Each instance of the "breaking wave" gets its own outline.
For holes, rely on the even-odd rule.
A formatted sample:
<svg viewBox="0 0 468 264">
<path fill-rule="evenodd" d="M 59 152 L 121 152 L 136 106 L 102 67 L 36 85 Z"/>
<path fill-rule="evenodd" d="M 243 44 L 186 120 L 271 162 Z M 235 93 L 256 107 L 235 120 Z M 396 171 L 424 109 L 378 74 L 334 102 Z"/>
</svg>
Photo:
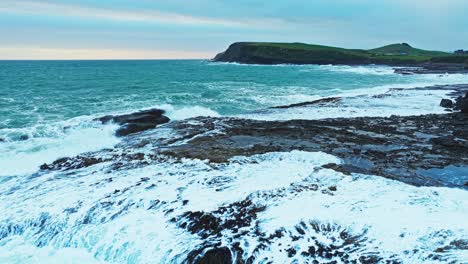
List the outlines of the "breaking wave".
<svg viewBox="0 0 468 264">
<path fill-rule="evenodd" d="M 24 248 L 38 256 L 42 261 L 59 259 L 70 253 L 75 255 L 82 250 L 89 252 L 80 257 L 92 256 L 93 261 L 140 263 L 181 263 L 196 252 L 222 246 L 228 247 L 238 258 L 258 263 L 273 261 L 281 263 L 317 261 L 390 261 L 408 263 L 461 263 L 467 259 L 465 247 L 468 234 L 467 214 L 468 194 L 465 190 L 444 188 L 419 188 L 379 177 L 356 174 L 348 176 L 320 166 L 329 163 L 341 163 L 338 158 L 326 153 L 294 151 L 233 158 L 228 164 L 213 165 L 197 160 L 184 160 L 183 164 L 168 159 L 140 167 L 115 170 L 109 164 L 97 165 L 71 173 L 63 172 L 51 172 L 35 177 L 14 177 L 4 180 L 0 186 L 0 259 L 7 261 L 34 256 L 20 254 Z"/>
</svg>

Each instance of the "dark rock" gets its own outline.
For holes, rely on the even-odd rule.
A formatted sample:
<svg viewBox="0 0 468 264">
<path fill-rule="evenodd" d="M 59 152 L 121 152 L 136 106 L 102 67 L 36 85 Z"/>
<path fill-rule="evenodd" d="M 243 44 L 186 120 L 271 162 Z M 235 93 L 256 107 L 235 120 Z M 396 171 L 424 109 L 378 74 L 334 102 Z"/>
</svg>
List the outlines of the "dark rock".
<svg viewBox="0 0 468 264">
<path fill-rule="evenodd" d="M 296 255 L 297 251 L 293 248 L 289 248 L 287 251 L 288 255 L 288 257 L 292 258 L 293 257 Z"/>
<path fill-rule="evenodd" d="M 221 231 L 226 229 L 237 230 L 241 228 L 250 226 L 257 218 L 257 214 L 265 209 L 265 207 L 260 207 L 254 204 L 248 199 L 220 207 L 216 210 L 211 212 L 203 212 L 199 211 L 193 212 L 188 212 L 182 215 L 179 219 L 175 219 L 179 224 L 180 227 L 185 228 L 193 234 L 198 234 L 200 237 L 205 238 L 212 236 L 221 236 Z M 231 216 L 227 218 L 222 216 L 227 212 L 231 212 Z"/>
<path fill-rule="evenodd" d="M 468 250 L 468 240 L 454 240 L 448 245 L 444 247 L 438 248 L 434 251 L 437 253 L 445 253 L 452 250 Z"/>
<path fill-rule="evenodd" d="M 0 138 L 0 142 L 5 142 L 7 141 L 3 138 Z"/>
<path fill-rule="evenodd" d="M 52 167 L 45 163 L 44 164 L 40 166 L 40 170 L 48 170 L 52 169 Z"/>
<path fill-rule="evenodd" d="M 451 108 L 453 107 L 453 103 L 452 100 L 448 99 L 442 99 L 440 103 L 440 106 L 446 108 Z"/>
<path fill-rule="evenodd" d="M 403 68 L 398 68 L 394 69 L 395 73 L 404 75 L 417 74 L 444 74 L 451 73 L 449 74 L 458 73 L 468 73 L 464 63 L 425 63 L 423 64 L 417 66 L 419 67 Z"/>
<path fill-rule="evenodd" d="M 199 130 L 198 136 L 180 145 L 161 145 L 160 153 L 179 158 L 195 158 L 223 164 L 236 155 L 248 156 L 276 151 L 283 152 L 298 150 L 315 152 L 320 151 L 334 155 L 344 160 L 344 164 L 330 164 L 323 166 L 347 174 L 357 173 L 380 176 L 418 186 L 441 186 L 467 188 L 462 184 L 455 184 L 448 180 L 421 174 L 421 171 L 433 168 L 443 168 L 450 165 L 461 166 L 468 163 L 468 129 L 466 125 L 468 121 L 468 115 L 457 113 L 403 117 L 395 116 L 385 118 L 379 117 L 343 118 L 315 120 L 264 121 L 227 118 L 214 118 L 202 117 L 194 119 L 200 124 L 195 127 L 185 125 L 186 121 L 171 123 L 170 128 L 181 134 L 186 134 L 185 130 L 190 129 L 190 134 L 197 134 L 193 130 Z M 217 123 L 217 128 L 224 132 L 217 134 L 203 134 L 212 123 Z"/>
<path fill-rule="evenodd" d="M 116 130 L 116 136 L 127 136 L 127 135 L 155 128 L 157 124 L 151 123 L 131 123 L 127 124 L 124 124 L 123 126 Z M 166 123 L 169 121 L 165 122 L 164 121 L 160 124 L 165 123 Z"/>
<path fill-rule="evenodd" d="M 229 264 L 233 263 L 233 260 L 231 252 L 227 247 L 223 247 L 219 248 L 216 248 L 209 250 L 201 257 L 197 259 L 192 263 L 196 264 Z"/>
<path fill-rule="evenodd" d="M 19 139 L 19 140 L 24 141 L 29 139 L 29 136 L 27 135 L 21 135 Z"/>
<path fill-rule="evenodd" d="M 101 158 L 90 157 L 86 156 L 76 156 L 78 157 L 69 158 L 67 157 L 58 159 L 52 163 L 50 164 L 44 164 L 40 166 L 41 171 L 42 170 L 65 170 L 78 169 L 91 166 L 105 161 L 108 161 Z"/>
<path fill-rule="evenodd" d="M 408 71 L 402 71 L 404 70 L 397 72 L 402 75 L 412 75 L 415 73 Z"/>
<path fill-rule="evenodd" d="M 116 131 L 116 136 L 124 136 L 154 128 L 158 125 L 167 123 L 171 120 L 168 117 L 164 116 L 165 111 L 160 109 L 151 109 L 124 115 L 114 116 L 111 115 L 102 117 L 95 120 L 101 121 L 103 124 L 106 123 L 113 122 L 122 126 Z"/>
<path fill-rule="evenodd" d="M 463 113 L 468 113 L 468 92 L 462 97 L 463 96 L 459 96 L 456 100 L 455 106 L 454 108 L 455 110 L 459 110 Z"/>
<path fill-rule="evenodd" d="M 271 109 L 285 109 L 290 108 L 307 106 L 312 105 L 323 105 L 329 103 L 335 103 L 340 101 L 342 99 L 339 97 L 328 97 L 330 98 L 325 98 L 312 101 L 288 105 L 282 106 L 271 107 Z"/>
</svg>

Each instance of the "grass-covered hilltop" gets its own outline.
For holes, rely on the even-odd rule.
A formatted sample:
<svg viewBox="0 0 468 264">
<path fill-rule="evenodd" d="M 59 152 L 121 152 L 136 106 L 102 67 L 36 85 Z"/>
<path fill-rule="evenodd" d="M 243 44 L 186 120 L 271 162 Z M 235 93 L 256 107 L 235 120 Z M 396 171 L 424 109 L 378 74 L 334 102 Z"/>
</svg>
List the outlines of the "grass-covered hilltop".
<svg viewBox="0 0 468 264">
<path fill-rule="evenodd" d="M 244 63 L 249 64 L 345 64 L 350 65 L 373 64 L 398 65 L 420 65 L 426 63 L 439 63 L 462 64 L 468 67 L 468 55 L 461 55 L 438 51 L 430 51 L 414 48 L 406 43 L 388 45 L 383 47 L 368 50 L 360 49 L 349 49 L 327 46 L 298 43 L 278 43 L 256 42 L 238 42 L 231 45 L 226 51 L 218 54 L 213 60 L 215 61 Z"/>
</svg>

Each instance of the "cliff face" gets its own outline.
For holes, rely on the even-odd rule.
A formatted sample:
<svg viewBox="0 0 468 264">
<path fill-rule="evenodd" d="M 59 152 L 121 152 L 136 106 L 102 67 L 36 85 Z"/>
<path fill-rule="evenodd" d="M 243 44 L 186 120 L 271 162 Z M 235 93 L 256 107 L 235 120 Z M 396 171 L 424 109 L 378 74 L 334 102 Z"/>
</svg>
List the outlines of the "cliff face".
<svg viewBox="0 0 468 264">
<path fill-rule="evenodd" d="M 290 63 L 294 63 L 292 59 L 287 57 L 283 56 L 280 49 L 273 47 L 267 47 L 257 46 L 253 43 L 245 42 L 237 42 L 230 45 L 227 50 L 221 53 L 217 54 L 213 60 L 215 61 L 230 62 L 235 62 L 249 64 L 273 64 Z M 296 62 L 297 64 L 301 64 L 300 62 Z"/>
<path fill-rule="evenodd" d="M 231 44 L 226 51 L 220 53 L 215 56 L 214 61 L 235 62 L 239 62 L 243 60 L 243 59 L 247 59 L 248 55 L 245 49 L 246 49 L 248 43 L 244 42 L 238 42 Z"/>
<path fill-rule="evenodd" d="M 315 46 L 320 48 L 313 49 L 298 43 L 284 44 L 277 44 L 242 42 L 237 42 L 230 45 L 227 50 L 215 56 L 214 61 L 229 62 L 235 62 L 249 64 L 363 64 L 370 63 L 368 58 L 354 52 L 345 52 L 346 50 L 331 48 L 320 46 Z"/>
</svg>

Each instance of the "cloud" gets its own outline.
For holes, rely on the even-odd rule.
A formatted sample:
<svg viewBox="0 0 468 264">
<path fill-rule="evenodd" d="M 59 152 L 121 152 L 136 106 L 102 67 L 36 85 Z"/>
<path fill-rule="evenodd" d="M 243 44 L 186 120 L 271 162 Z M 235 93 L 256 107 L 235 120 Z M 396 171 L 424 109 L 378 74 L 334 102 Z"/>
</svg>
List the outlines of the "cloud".
<svg viewBox="0 0 468 264">
<path fill-rule="evenodd" d="M 468 8 L 467 0 L 406 0 L 396 0 L 392 3 L 402 8 L 411 9 L 415 10 L 415 12 L 419 11 L 430 12 L 425 15 L 436 16 L 448 15 L 454 12 L 459 10 L 461 8 Z"/>
<path fill-rule="evenodd" d="M 21 47 L 0 47 L 0 59 L 5 60 L 39 60 L 46 59 L 50 60 L 57 59 L 68 59 L 72 60 L 93 59 L 203 59 L 210 58 L 214 55 L 212 53 L 191 51 L 165 50 L 149 50 L 117 49 L 84 49 L 62 48 Z"/>
<path fill-rule="evenodd" d="M 158 23 L 176 25 L 199 26 L 231 27 L 238 28 L 249 28 L 256 27 L 260 28 L 277 27 L 287 23 L 278 19 L 251 19 L 247 18 L 237 19 L 228 19 L 194 16 L 176 13 L 163 12 L 152 10 L 123 10 L 104 8 L 91 7 L 80 5 L 64 4 L 60 4 L 48 2 L 13 0 L 2 0 L 0 3 L 0 12 L 12 14 L 39 15 L 55 15 L 72 17 L 100 19 L 127 22 L 135 22 Z"/>
</svg>

